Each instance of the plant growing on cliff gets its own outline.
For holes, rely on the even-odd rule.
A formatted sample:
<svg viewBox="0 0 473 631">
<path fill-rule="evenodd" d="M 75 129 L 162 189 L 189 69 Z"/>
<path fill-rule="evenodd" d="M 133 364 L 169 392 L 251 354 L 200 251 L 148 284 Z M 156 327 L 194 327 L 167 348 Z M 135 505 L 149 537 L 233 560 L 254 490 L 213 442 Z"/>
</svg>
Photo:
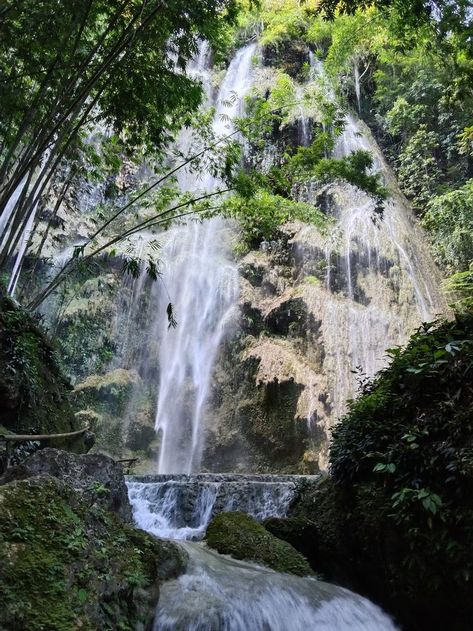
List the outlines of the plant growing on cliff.
<svg viewBox="0 0 473 631">
<path fill-rule="evenodd" d="M 385 580 L 396 586 L 398 593 L 405 591 L 409 594 L 422 592 L 421 601 L 439 599 L 446 611 L 454 602 L 465 608 L 465 599 L 471 592 L 470 578 L 473 571 L 473 511 L 471 507 L 471 493 L 473 481 L 473 417 L 471 412 L 473 399 L 472 373 L 473 369 L 473 317 L 471 312 L 456 317 L 453 321 L 424 325 L 413 335 L 405 349 L 395 348 L 388 351 L 392 362 L 366 385 L 360 397 L 349 403 L 349 411 L 332 433 L 331 470 L 333 478 L 345 494 L 352 515 L 348 520 L 360 547 L 360 554 L 374 559 L 376 546 L 383 550 Z"/>
<path fill-rule="evenodd" d="M 440 263 L 451 270 L 467 268 L 473 259 L 473 179 L 468 181 L 465 185 L 458 189 L 433 198 L 429 202 L 422 223 L 432 236 L 434 250 Z"/>
</svg>

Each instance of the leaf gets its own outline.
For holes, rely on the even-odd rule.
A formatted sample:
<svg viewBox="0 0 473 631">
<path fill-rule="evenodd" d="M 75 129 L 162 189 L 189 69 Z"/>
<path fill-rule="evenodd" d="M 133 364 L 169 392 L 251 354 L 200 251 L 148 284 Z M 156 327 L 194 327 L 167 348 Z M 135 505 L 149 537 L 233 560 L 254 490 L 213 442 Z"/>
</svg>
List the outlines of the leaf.
<svg viewBox="0 0 473 631">
<path fill-rule="evenodd" d="M 172 303 L 169 303 L 167 307 L 167 313 L 168 321 L 169 323 L 168 328 L 176 328 L 177 326 L 177 322 L 174 317 L 173 307 Z"/>
</svg>

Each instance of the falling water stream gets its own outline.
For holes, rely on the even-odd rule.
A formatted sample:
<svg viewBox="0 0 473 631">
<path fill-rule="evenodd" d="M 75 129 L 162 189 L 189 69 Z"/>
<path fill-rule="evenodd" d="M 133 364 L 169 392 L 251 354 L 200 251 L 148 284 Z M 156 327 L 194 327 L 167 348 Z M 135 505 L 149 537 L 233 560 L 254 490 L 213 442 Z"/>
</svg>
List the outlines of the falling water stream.
<svg viewBox="0 0 473 631">
<path fill-rule="evenodd" d="M 409 205 L 370 130 L 352 112 L 346 116 L 344 130 L 337 140 L 333 154 L 338 159 L 360 150 L 369 152 L 373 160 L 371 172 L 380 174 L 381 180 L 390 193 L 380 213 L 374 199 L 360 189 L 346 183 L 334 183 L 327 189 L 330 200 L 328 212 L 334 220 L 332 229 L 325 242 L 325 279 L 324 287 L 314 288 L 312 310 L 320 318 L 325 351 L 324 370 L 330 392 L 333 422 L 345 412 L 347 400 L 356 393 L 356 378 L 353 372 L 358 368 L 363 375 L 371 377 L 386 364 L 386 349 L 404 344 L 410 334 L 420 323 L 434 319 L 444 308 L 442 299 L 438 292 L 439 280 L 438 273 L 424 244 L 423 236 L 415 225 Z M 322 64 L 311 55 L 312 76 L 323 87 L 329 100 L 335 98 L 324 76 Z M 302 196 L 305 200 L 317 204 L 320 187 L 315 181 Z M 307 260 L 311 256 L 309 243 L 308 253 L 300 255 Z M 326 460 L 322 457 L 321 466 L 326 466 Z"/>
<path fill-rule="evenodd" d="M 214 220 L 172 229 L 165 244 L 165 282 L 171 291 L 179 323 L 177 330 L 167 330 L 161 312 L 157 320 L 160 349 L 160 386 L 156 426 L 162 436 L 159 469 L 164 475 L 129 478 L 128 487 L 136 524 L 157 536 L 178 540 L 189 556 L 186 573 L 162 586 L 153 631 L 382 631 L 395 631 L 392 621 L 373 603 L 347 590 L 315 579 L 291 576 L 217 554 L 200 542 L 212 517 L 219 512 L 241 510 L 259 519 L 285 516 L 297 490 L 298 476 L 189 474 L 199 468 L 202 451 L 202 418 L 218 348 L 232 321 L 238 295 L 238 273 L 229 255 L 227 226 L 222 222 Z M 326 280 L 318 307 L 326 340 L 326 369 L 332 382 L 332 395 L 341 410 L 353 387 L 352 366 L 360 365 L 370 375 L 383 363 L 382 353 L 388 344 L 400 342 L 417 320 L 431 316 L 436 307 L 434 284 L 430 278 L 428 260 L 413 238 L 408 209 L 374 141 L 356 117 L 348 116 L 346 128 L 334 151 L 339 158 L 359 149 L 369 149 L 374 154 L 373 169 L 380 171 L 393 192 L 382 217 L 374 216 L 374 201 L 350 185 L 336 185 L 331 213 L 336 221 L 325 248 Z M 220 135 L 226 133 L 222 105 L 234 91 L 241 97 L 249 88 L 254 47 L 249 46 L 236 53 L 218 95 L 214 129 Z M 310 121 L 302 117 L 300 133 L 303 144 L 310 144 Z M 198 190 L 199 182 L 191 176 L 180 183 L 185 190 Z M 207 175 L 204 184 L 210 190 L 219 184 Z M 227 116 L 238 114 L 236 100 Z M 200 56 L 200 66 L 205 65 L 205 55 Z M 314 202 L 316 190 L 308 201 Z"/>
<path fill-rule="evenodd" d="M 176 328 L 168 328 L 165 312 L 168 303 L 167 296 L 161 301 L 155 323 L 157 336 L 160 340 L 159 356 L 160 374 L 156 429 L 161 435 L 161 445 L 158 469 L 159 473 L 198 471 L 202 453 L 202 418 L 209 391 L 215 358 L 223 337 L 235 316 L 239 290 L 237 267 L 232 259 L 227 223 L 220 218 L 200 222 L 193 222 L 174 228 L 167 233 L 163 251 L 165 266 L 163 281 L 169 292 L 178 323 Z M 251 84 L 251 65 L 256 45 L 249 45 L 238 52 L 230 64 L 218 94 L 213 128 L 217 137 L 223 137 L 231 132 L 230 121 L 241 111 L 242 101 Z M 212 192 L 219 183 L 209 174 L 200 180 L 190 172 L 180 182 L 182 190 L 195 191 L 201 189 Z M 208 73 L 205 63 L 205 55 L 200 54 L 198 71 Z"/>
</svg>

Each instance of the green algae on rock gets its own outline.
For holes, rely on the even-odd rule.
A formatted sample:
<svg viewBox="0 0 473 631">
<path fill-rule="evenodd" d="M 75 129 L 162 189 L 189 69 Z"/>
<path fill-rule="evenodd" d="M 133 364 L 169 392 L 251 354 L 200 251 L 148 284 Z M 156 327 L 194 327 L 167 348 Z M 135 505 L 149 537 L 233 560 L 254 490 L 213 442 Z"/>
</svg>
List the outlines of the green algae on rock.
<svg viewBox="0 0 473 631">
<path fill-rule="evenodd" d="M 305 558 L 288 543 L 279 539 L 266 530 L 263 526 L 250 516 L 241 512 L 219 513 L 209 524 L 206 535 L 207 544 L 222 554 L 229 554 L 238 559 L 252 561 L 265 565 L 279 572 L 305 576 L 314 574 Z"/>
<path fill-rule="evenodd" d="M 53 345 L 34 319 L 11 299 L 0 294 L 0 367 L 0 408 L 2 412 L 2 425 L 7 429 L 16 433 L 36 434 L 49 433 L 67 433 L 79 428 L 68 399 L 70 387 L 60 370 Z"/>
<path fill-rule="evenodd" d="M 184 570 L 185 562 L 183 554 L 173 543 L 161 541 L 121 521 L 118 516 L 105 510 L 98 504 L 91 506 L 75 491 L 59 479 L 47 476 L 39 476 L 23 480 L 16 480 L 0 487 L 0 591 L 2 595 L 2 606 L 0 610 L 0 629 L 27 629 L 31 631 L 70 631 L 75 628 L 84 631 L 132 631 L 149 629 L 153 619 L 161 580 L 178 576 Z"/>
</svg>

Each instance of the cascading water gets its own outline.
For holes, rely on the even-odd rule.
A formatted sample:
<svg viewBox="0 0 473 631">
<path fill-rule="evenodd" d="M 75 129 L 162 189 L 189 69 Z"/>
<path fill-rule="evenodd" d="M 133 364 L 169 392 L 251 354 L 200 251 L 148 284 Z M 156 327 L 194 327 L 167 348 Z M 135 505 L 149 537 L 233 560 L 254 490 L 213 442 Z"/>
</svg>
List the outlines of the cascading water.
<svg viewBox="0 0 473 631">
<path fill-rule="evenodd" d="M 395 631 L 394 625 L 380 609 L 365 599 L 347 590 L 310 578 L 304 578 L 278 573 L 256 565 L 234 560 L 211 551 L 200 543 L 181 542 L 189 557 L 186 573 L 179 578 L 162 586 L 153 629 L 157 631 L 300 631 L 308 629 L 316 631 Z M 157 535 L 177 539 L 198 539 L 202 537 L 212 516 L 220 511 L 241 510 L 261 520 L 270 516 L 281 517 L 285 515 L 301 481 L 307 484 L 315 482 L 316 478 L 299 476 L 170 475 L 135 477 L 128 479 L 129 493 L 137 525 Z"/>
<path fill-rule="evenodd" d="M 190 557 L 186 574 L 178 579 L 163 585 L 153 631 L 389 631 L 395 631 L 395 627 L 388 617 L 377 607 L 367 600 L 345 589 L 313 579 L 281 574 L 247 563 L 220 556 L 196 544 L 185 544 Z"/>
<path fill-rule="evenodd" d="M 335 221 L 325 244 L 325 285 L 312 291 L 313 310 L 320 317 L 325 351 L 324 370 L 331 395 L 331 418 L 335 420 L 344 413 L 346 400 L 354 395 L 356 384 L 355 371 L 358 367 L 365 376 L 372 377 L 385 363 L 386 348 L 404 344 L 409 334 L 423 321 L 429 321 L 444 309 L 437 289 L 438 281 L 436 269 L 422 244 L 422 239 L 412 221 L 410 209 L 380 149 L 366 126 L 352 114 L 348 114 L 343 132 L 337 141 L 333 154 L 338 159 L 360 150 L 368 151 L 373 157 L 372 173 L 381 173 L 381 178 L 390 193 L 381 213 L 376 212 L 376 202 L 364 192 L 348 184 L 334 184 L 324 191 L 329 200 L 328 211 Z M 320 190 L 317 186 L 310 188 L 302 197 L 316 204 Z M 313 59 L 315 80 L 326 81 L 321 66 Z M 302 258 L 311 256 L 308 243 L 309 254 L 301 254 Z M 326 465 L 326 460 L 321 458 L 322 467 Z M 330 92 L 328 99 L 334 98 Z"/>
<path fill-rule="evenodd" d="M 165 315 L 169 300 L 162 300 L 157 312 L 156 333 L 160 340 L 159 358 L 160 374 L 156 429 L 162 435 L 158 469 L 159 473 L 176 472 L 190 473 L 199 469 L 203 445 L 202 418 L 205 404 L 208 398 L 213 366 L 221 342 L 235 312 L 238 295 L 238 275 L 236 267 L 231 258 L 227 224 L 221 219 L 201 222 L 190 222 L 184 226 L 174 228 L 167 233 L 163 253 L 165 264 L 163 282 L 169 292 L 178 323 L 176 328 L 168 328 Z M 250 86 L 252 58 L 255 50 L 255 45 L 249 45 L 238 52 L 229 67 L 218 95 L 213 128 L 218 138 L 229 134 L 228 121 L 238 114 L 242 99 Z M 219 184 L 209 173 L 200 182 L 191 174 L 187 174 L 180 188 L 196 191 L 199 187 L 211 192 Z M 200 65 L 206 56 L 200 55 Z"/>
<path fill-rule="evenodd" d="M 176 539 L 198 539 L 203 536 L 210 520 L 216 513 L 240 510 L 260 520 L 270 517 L 284 517 L 294 496 L 301 480 L 314 481 L 315 478 L 300 476 L 288 476 L 217 474 L 171 475 L 132 477 L 128 482 L 130 500 L 133 506 L 135 520 L 140 527 L 160 537 Z"/>
</svg>

